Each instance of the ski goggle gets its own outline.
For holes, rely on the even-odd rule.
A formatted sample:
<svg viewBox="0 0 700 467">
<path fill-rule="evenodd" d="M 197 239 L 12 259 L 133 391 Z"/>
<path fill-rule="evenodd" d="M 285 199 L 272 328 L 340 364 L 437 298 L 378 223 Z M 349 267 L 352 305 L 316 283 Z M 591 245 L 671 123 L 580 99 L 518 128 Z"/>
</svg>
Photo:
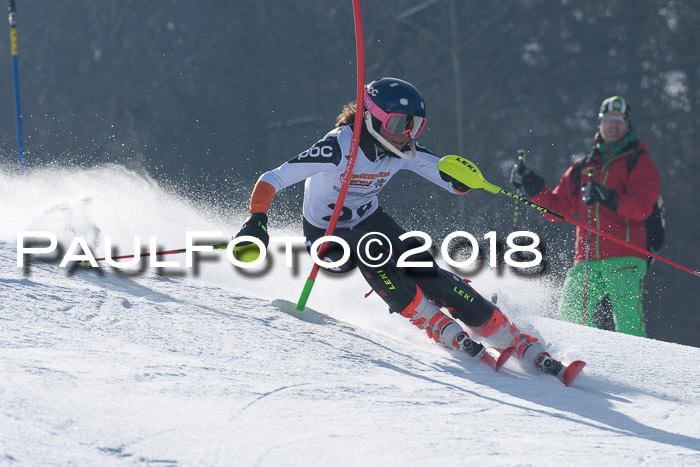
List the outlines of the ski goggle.
<svg viewBox="0 0 700 467">
<path fill-rule="evenodd" d="M 426 118 L 400 113 L 386 113 L 373 102 L 367 93 L 365 93 L 364 103 L 366 108 L 370 113 L 374 117 L 381 121 L 383 126 L 386 131 L 393 135 L 403 135 L 407 134 L 414 139 L 418 137 L 425 127 L 426 122 Z"/>
<path fill-rule="evenodd" d="M 630 120 L 625 116 L 619 116 L 603 114 L 601 115 L 600 116 L 600 120 L 607 123 L 618 123 L 623 124 L 628 122 Z"/>
</svg>

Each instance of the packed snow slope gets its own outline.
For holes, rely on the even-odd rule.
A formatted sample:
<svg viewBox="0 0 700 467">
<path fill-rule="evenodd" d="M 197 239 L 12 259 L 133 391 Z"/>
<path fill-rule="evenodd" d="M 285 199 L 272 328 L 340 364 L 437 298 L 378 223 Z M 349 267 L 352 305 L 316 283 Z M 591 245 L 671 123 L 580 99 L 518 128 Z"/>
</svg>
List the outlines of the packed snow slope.
<svg viewBox="0 0 700 467">
<path fill-rule="evenodd" d="M 338 278 L 320 274 L 302 320 L 284 311 L 297 300 L 311 264 L 304 251 L 294 255 L 295 267 L 286 269 L 284 253 L 272 247 L 268 269 L 246 271 L 232 266 L 221 251 L 202 254 L 196 268 L 186 268 L 183 254 L 160 258 L 180 264 L 153 269 L 145 259 L 134 269 L 59 267 L 60 256 L 48 254 L 17 268 L 17 230 L 53 231 L 65 249 L 74 236 L 83 236 L 99 257 L 105 236 L 110 236 L 122 255 L 130 251 L 137 234 L 146 246 L 151 235 L 166 249 L 183 248 L 186 230 L 221 231 L 224 239 L 236 231 L 244 214 L 228 217 L 164 190 L 154 181 L 114 166 L 85 170 L 38 171 L 23 178 L 0 173 L 1 220 L 0 225 L 0 465 L 226 465 L 249 466 L 524 465 L 700 465 L 700 392 L 698 382 L 700 349 L 612 333 L 556 321 L 545 313 L 554 292 L 545 284 L 506 275 L 480 274 L 472 285 L 484 294 L 498 293 L 498 304 L 525 330 L 545 340 L 553 355 L 563 360 L 584 359 L 588 365 L 573 387 L 566 388 L 553 378 L 528 373 L 513 360 L 498 374 L 467 356 L 438 346 L 399 315 L 391 315 L 376 294 L 363 298 L 368 288 L 357 273 Z M 271 220 L 272 235 L 299 235 L 299 231 Z"/>
</svg>

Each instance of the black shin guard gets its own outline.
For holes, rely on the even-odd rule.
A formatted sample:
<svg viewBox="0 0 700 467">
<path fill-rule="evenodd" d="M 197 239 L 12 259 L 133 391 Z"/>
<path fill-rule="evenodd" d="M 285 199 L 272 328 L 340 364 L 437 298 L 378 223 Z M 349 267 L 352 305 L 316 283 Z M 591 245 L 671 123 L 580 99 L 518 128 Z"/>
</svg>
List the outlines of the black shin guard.
<svg viewBox="0 0 700 467">
<path fill-rule="evenodd" d="M 409 277 L 397 268 L 394 261 L 390 260 L 384 266 L 376 268 L 359 263 L 358 266 L 367 282 L 376 293 L 378 293 L 389 307 L 391 312 L 402 312 L 411 302 L 414 298 L 417 290 L 416 283 Z"/>
<path fill-rule="evenodd" d="M 468 283 L 450 272 L 437 268 L 436 274 L 428 274 L 412 275 L 412 277 L 430 300 L 435 302 L 444 307 L 451 309 L 455 317 L 469 326 L 474 327 L 480 326 L 487 322 L 492 316 L 495 306 L 476 292 Z"/>
</svg>

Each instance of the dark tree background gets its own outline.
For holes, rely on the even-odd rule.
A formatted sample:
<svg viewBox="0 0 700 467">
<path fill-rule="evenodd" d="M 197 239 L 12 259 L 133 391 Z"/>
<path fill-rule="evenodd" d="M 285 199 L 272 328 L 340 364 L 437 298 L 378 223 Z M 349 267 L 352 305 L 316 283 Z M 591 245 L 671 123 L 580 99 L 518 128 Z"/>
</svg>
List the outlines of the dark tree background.
<svg viewBox="0 0 700 467">
<path fill-rule="evenodd" d="M 331 128 L 342 104 L 355 98 L 355 47 L 351 0 L 198 0 L 100 0 L 17 0 L 20 73 L 27 168 L 53 164 L 89 165 L 111 161 L 151 174 L 155 179 L 185 187 L 192 195 L 222 201 L 244 212 L 247 195 L 260 173 L 304 150 Z M 428 105 L 428 128 L 420 140 L 438 154 L 461 154 L 475 161 L 490 181 L 505 187 L 518 148 L 529 150 L 529 162 L 553 187 L 573 159 L 589 151 L 599 104 L 606 97 L 619 94 L 627 98 L 633 108 L 633 123 L 662 173 L 662 192 L 669 208 L 667 242 L 660 254 L 690 267 L 700 267 L 696 233 L 700 228 L 695 192 L 700 176 L 696 129 L 700 127 L 700 65 L 696 49 L 700 41 L 700 3 L 689 0 L 608 0 L 604 2 L 553 1 L 367 0 L 363 4 L 367 79 L 400 76 L 421 88 Z M 443 235 L 458 228 L 480 236 L 492 229 L 506 234 L 512 230 L 513 206 L 507 199 L 480 192 L 455 200 L 407 173 L 386 191 L 385 206 L 404 217 L 406 225 Z M 657 261 L 649 272 L 646 308 L 650 337 L 700 346 L 699 278 Z M 547 223 L 535 212 L 521 211 L 521 228 L 538 232 L 549 247 L 552 280 L 559 281 L 573 259 L 573 225 Z M 9 39 L 0 42 L 1 70 L 0 159 L 5 167 L 17 163 Z M 290 189 L 292 205 L 300 204 L 299 190 Z M 290 204 L 274 203 L 277 214 Z"/>
</svg>

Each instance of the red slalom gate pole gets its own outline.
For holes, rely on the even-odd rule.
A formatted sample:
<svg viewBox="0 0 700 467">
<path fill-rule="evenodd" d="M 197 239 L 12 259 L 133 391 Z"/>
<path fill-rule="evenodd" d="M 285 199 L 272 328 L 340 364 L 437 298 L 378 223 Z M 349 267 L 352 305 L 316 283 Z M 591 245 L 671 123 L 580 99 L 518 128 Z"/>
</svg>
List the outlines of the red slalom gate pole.
<svg viewBox="0 0 700 467">
<path fill-rule="evenodd" d="M 364 48 L 362 22 L 360 0 L 353 0 L 353 9 L 355 29 L 357 65 L 357 92 L 355 120 L 348 164 L 343 177 L 343 181 L 325 236 L 329 236 L 333 234 L 344 203 L 352 176 L 359 145 L 362 126 L 362 122 L 364 95 Z M 314 284 L 320 267 L 315 262 L 296 307 L 297 311 L 303 311 Z M 318 257 L 323 258 L 330 242 L 325 242 L 320 247 Z"/>
</svg>

